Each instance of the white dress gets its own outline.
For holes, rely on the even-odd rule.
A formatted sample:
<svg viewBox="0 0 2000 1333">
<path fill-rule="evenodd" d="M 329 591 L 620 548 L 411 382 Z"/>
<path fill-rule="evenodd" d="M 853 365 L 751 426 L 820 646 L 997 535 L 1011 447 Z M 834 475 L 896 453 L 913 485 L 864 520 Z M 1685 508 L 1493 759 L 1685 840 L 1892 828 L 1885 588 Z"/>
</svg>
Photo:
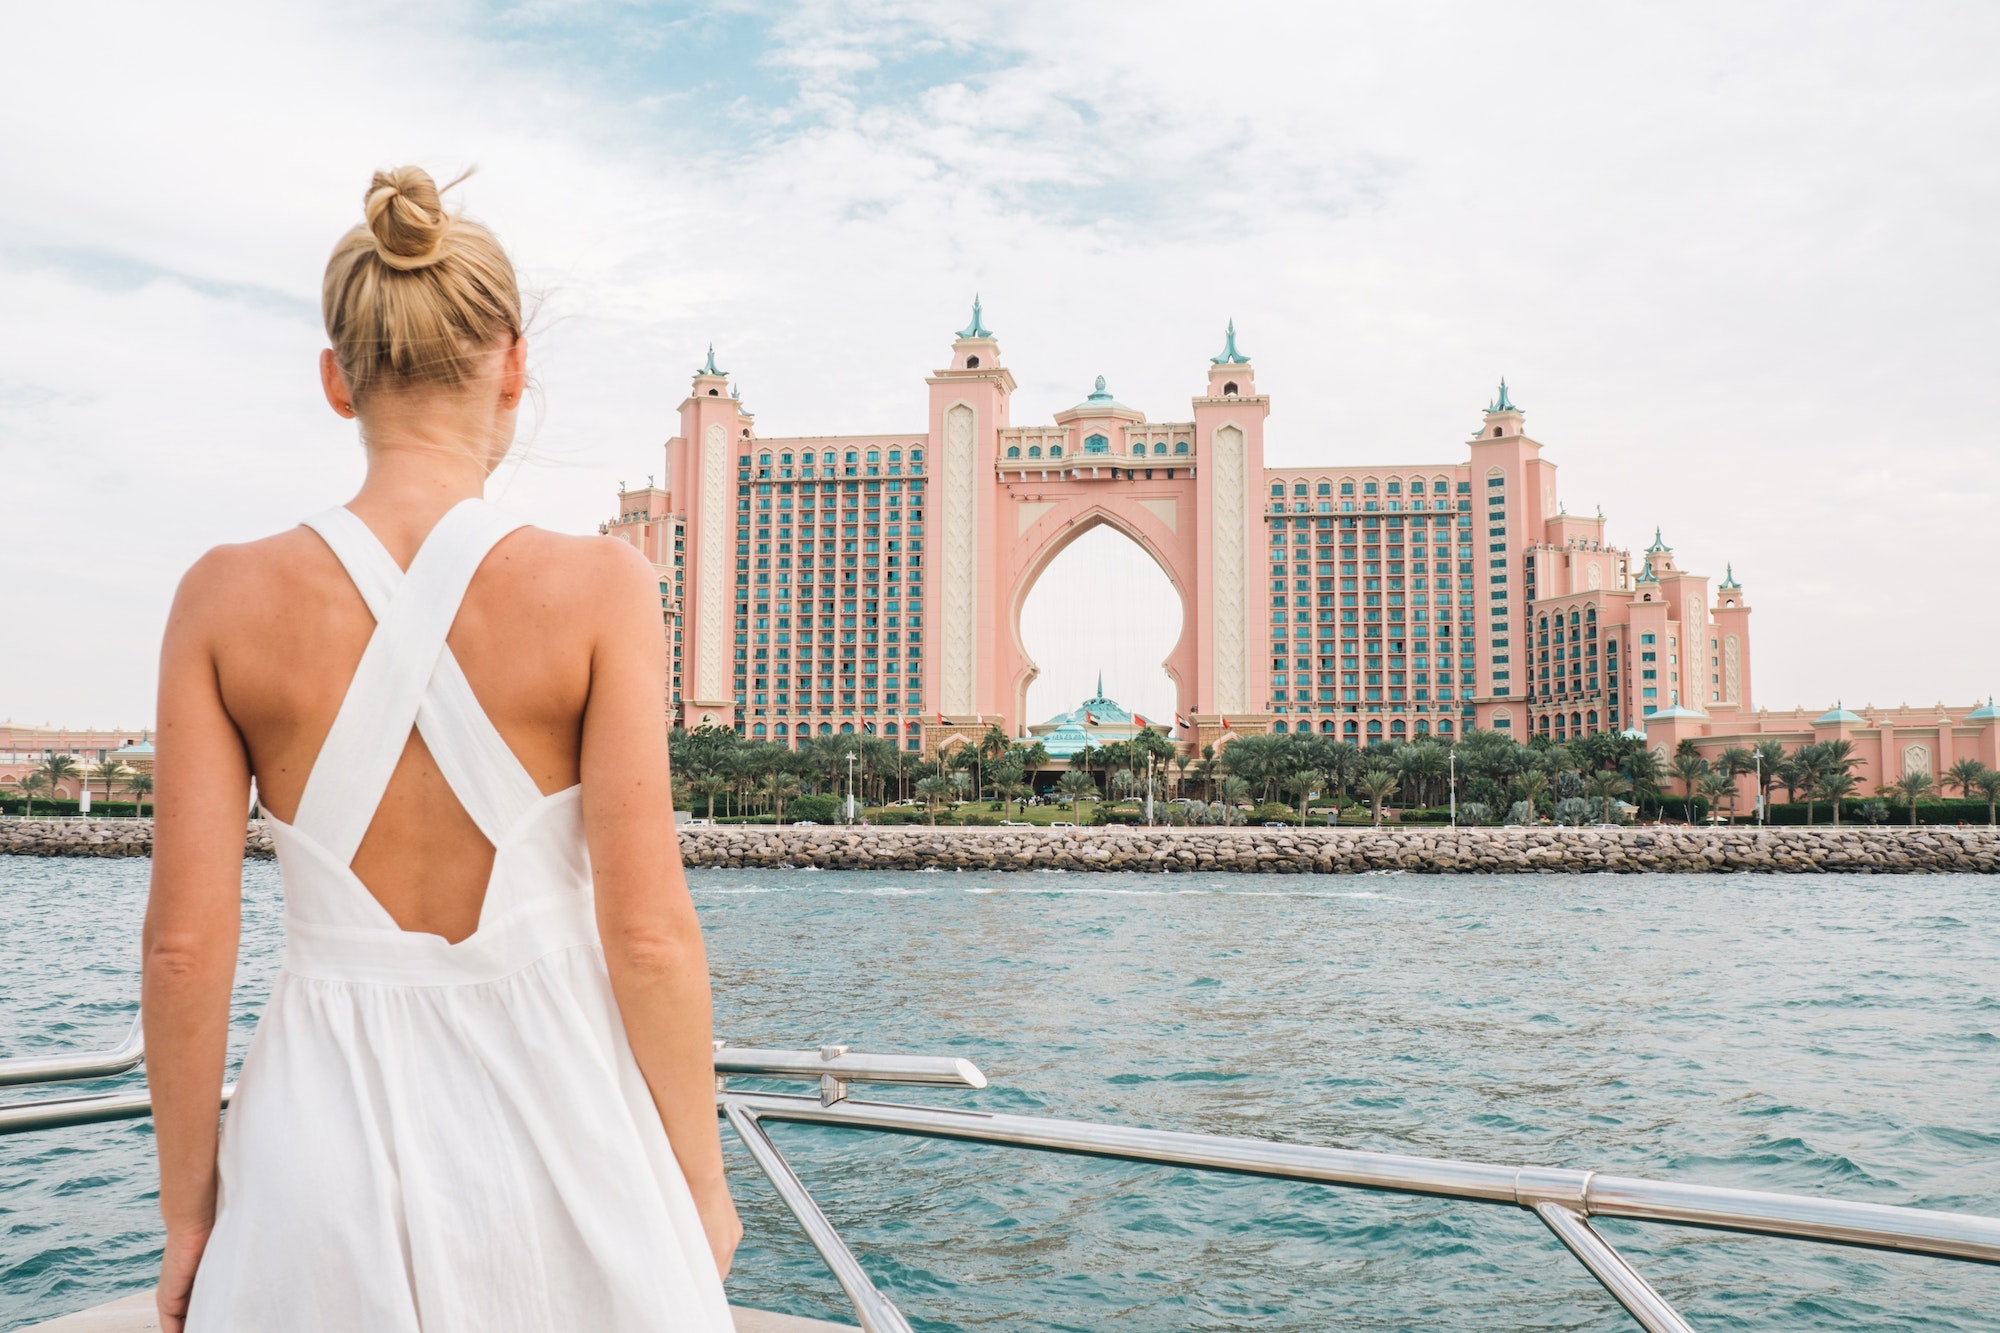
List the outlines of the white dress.
<svg viewBox="0 0 2000 1333">
<path fill-rule="evenodd" d="M 544 798 L 486 716 L 444 641 L 467 586 L 487 553 L 518 525 L 477 499 L 457 505 L 435 527 L 405 575 L 364 524 L 343 508 L 308 521 L 341 560 L 378 622 L 290 825 L 271 820 L 285 893 L 286 960 L 250 1047 L 221 1133 L 219 1215 L 193 1286 L 189 1333 L 544 1333 L 561 1330 L 727 1333 L 732 1321 L 698 1214 L 624 1033 L 598 940 L 578 787 Z M 497 849 L 476 933 L 459 943 L 400 929 L 349 867 L 415 724 L 464 807 Z"/>
</svg>

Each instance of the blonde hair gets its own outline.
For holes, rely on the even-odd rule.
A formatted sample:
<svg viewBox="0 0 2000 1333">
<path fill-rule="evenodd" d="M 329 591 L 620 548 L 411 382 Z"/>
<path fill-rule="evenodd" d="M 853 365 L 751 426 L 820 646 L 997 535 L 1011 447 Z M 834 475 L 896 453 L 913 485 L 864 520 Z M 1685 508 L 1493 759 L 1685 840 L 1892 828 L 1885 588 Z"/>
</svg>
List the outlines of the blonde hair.
<svg viewBox="0 0 2000 1333">
<path fill-rule="evenodd" d="M 327 333 L 350 394 L 358 400 L 377 384 L 457 386 L 472 379 L 485 353 L 522 335 L 522 303 L 514 268 L 497 239 L 483 225 L 445 212 L 434 178 L 417 166 L 375 172 L 364 201 L 365 221 L 343 236 L 330 257 L 323 281 L 323 312 Z"/>
</svg>

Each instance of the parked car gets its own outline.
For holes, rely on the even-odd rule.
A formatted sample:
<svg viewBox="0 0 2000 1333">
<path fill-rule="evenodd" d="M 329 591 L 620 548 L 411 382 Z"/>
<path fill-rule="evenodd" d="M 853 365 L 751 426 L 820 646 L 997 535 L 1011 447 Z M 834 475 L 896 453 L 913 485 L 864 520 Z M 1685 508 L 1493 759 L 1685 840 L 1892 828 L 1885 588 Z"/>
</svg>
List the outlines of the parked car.
<svg viewBox="0 0 2000 1333">
<path fill-rule="evenodd" d="M 1001 820 L 1000 827 L 1013 827 L 1022 828 L 1035 826 L 1030 821 Z"/>
<path fill-rule="evenodd" d="M 796 828 L 801 827 L 817 827 L 817 821 L 808 819 L 804 820 L 796 820 L 791 822 L 791 826 Z"/>
<path fill-rule="evenodd" d="M 1068 821 L 1052 821 L 1047 827 L 1054 829 L 1066 829 L 1079 827 L 1074 822 Z"/>
<path fill-rule="evenodd" d="M 1268 829 L 1283 829 L 1291 826 L 1281 821 L 1267 820 L 1262 826 Z"/>
</svg>

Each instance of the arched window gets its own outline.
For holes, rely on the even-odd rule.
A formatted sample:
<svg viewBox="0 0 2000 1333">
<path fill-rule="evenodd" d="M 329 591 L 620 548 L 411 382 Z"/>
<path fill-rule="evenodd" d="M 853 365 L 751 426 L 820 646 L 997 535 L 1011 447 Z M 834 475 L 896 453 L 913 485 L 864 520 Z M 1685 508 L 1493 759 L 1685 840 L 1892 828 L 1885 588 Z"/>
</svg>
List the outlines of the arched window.
<svg viewBox="0 0 2000 1333">
<path fill-rule="evenodd" d="M 1493 431 L 1493 437 L 1499 437 L 1502 435 L 1502 427 L 1496 426 Z"/>
<path fill-rule="evenodd" d="M 843 722 L 840 727 L 841 734 L 854 734 L 854 725 L 850 722 Z"/>
<path fill-rule="evenodd" d="M 1102 435 L 1090 435 L 1084 440 L 1083 447 L 1085 453 L 1090 454 L 1109 453 L 1109 439 Z"/>
<path fill-rule="evenodd" d="M 764 723 L 756 723 L 752 729 L 752 735 L 757 738 L 762 738 L 766 736 L 767 729 Z"/>
<path fill-rule="evenodd" d="M 880 460 L 880 454 L 878 450 L 871 450 L 867 451 L 866 461 L 871 464 L 879 464 Z"/>
<path fill-rule="evenodd" d="M 1049 457 L 1054 458 L 1058 458 L 1062 456 L 1063 450 L 1060 444 L 1050 445 L 1049 452 Z"/>
<path fill-rule="evenodd" d="M 900 462 L 901 458 L 901 450 L 893 449 L 888 452 L 888 458 L 889 462 L 894 463 Z"/>
<path fill-rule="evenodd" d="M 793 457 L 790 452 L 786 452 L 780 455 L 780 462 L 785 465 L 789 465 L 793 463 Z"/>
<path fill-rule="evenodd" d="M 845 453 L 844 461 L 848 464 L 854 464 L 857 460 L 857 455 L 855 451 L 850 450 Z"/>
<path fill-rule="evenodd" d="M 1596 728 L 1599 724 L 1599 716 L 1597 710 L 1591 710 L 1587 716 L 1588 723 L 1592 728 Z"/>
<path fill-rule="evenodd" d="M 1030 445 L 1028 452 L 1029 457 L 1037 458 L 1042 456 L 1042 450 L 1040 445 Z"/>
<path fill-rule="evenodd" d="M 1167 446 L 1165 441 L 1154 441 L 1151 452 L 1155 455 L 1165 455 L 1167 452 Z"/>
<path fill-rule="evenodd" d="M 1020 446 L 1016 445 L 1010 445 L 1005 453 L 1008 458 L 1019 458 L 1021 454 Z"/>
<path fill-rule="evenodd" d="M 769 452 L 764 452 L 759 454 L 758 459 L 758 463 L 760 467 L 770 467 L 773 458 Z"/>
<path fill-rule="evenodd" d="M 789 735 L 788 724 L 780 722 L 775 725 L 775 735 L 779 737 L 786 737 Z"/>
<path fill-rule="evenodd" d="M 1226 382 L 1222 389 L 1225 396 L 1236 396 L 1239 392 L 1239 388 L 1236 382 Z"/>
<path fill-rule="evenodd" d="M 1273 723 L 1273 731 L 1277 734 L 1286 734 L 1288 730 L 1288 724 L 1282 720 L 1278 720 Z"/>
<path fill-rule="evenodd" d="M 1453 732 L 1453 722 L 1449 719 L 1441 719 L 1438 725 L 1439 734 L 1448 735 Z"/>
<path fill-rule="evenodd" d="M 892 721 L 885 724 L 884 729 L 885 735 L 892 736 L 898 735 L 898 724 Z"/>
<path fill-rule="evenodd" d="M 803 454 L 801 461 L 805 465 L 811 466 L 815 461 L 815 456 L 813 452 L 808 451 Z"/>
<path fill-rule="evenodd" d="M 1400 719 L 1392 720 L 1391 727 L 1391 734 L 1399 737 L 1404 735 L 1406 731 L 1406 725 L 1404 721 Z"/>
<path fill-rule="evenodd" d="M 977 369 L 980 365 L 980 358 L 976 355 L 969 355 L 966 359 L 966 368 L 971 369 Z"/>
<path fill-rule="evenodd" d="M 1189 453 L 1189 443 L 1185 440 L 1175 442 L 1174 452 L 1179 455 L 1183 455 Z"/>
<path fill-rule="evenodd" d="M 1426 735 L 1429 731 L 1429 720 L 1425 718 L 1419 718 L 1415 721 L 1414 728 L 1415 734 L 1420 735 Z"/>
<path fill-rule="evenodd" d="M 1324 719 L 1320 724 L 1320 731 L 1324 734 L 1332 735 L 1335 731 L 1335 723 L 1330 719 Z"/>
<path fill-rule="evenodd" d="M 1144 456 L 1146 453 L 1146 446 L 1144 441 L 1138 441 L 1133 444 L 1131 451 L 1134 455 Z"/>
<path fill-rule="evenodd" d="M 832 725 L 826 721 L 819 724 L 819 734 L 824 735 L 832 734 Z"/>
</svg>

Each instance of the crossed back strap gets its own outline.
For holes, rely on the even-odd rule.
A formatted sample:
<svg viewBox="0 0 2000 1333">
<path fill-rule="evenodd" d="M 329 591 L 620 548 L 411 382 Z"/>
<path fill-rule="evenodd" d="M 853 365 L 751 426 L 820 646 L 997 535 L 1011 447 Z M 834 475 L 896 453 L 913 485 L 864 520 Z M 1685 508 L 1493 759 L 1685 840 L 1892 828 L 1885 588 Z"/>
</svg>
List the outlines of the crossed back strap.
<svg viewBox="0 0 2000 1333">
<path fill-rule="evenodd" d="M 405 573 L 364 523 L 343 507 L 306 520 L 340 560 L 377 623 L 306 783 L 293 824 L 343 864 L 352 862 L 415 726 L 453 792 L 489 841 L 496 844 L 540 796 L 539 789 L 487 717 L 445 641 L 471 580 L 496 543 L 522 525 L 477 498 L 453 506 L 433 527 Z"/>
</svg>

